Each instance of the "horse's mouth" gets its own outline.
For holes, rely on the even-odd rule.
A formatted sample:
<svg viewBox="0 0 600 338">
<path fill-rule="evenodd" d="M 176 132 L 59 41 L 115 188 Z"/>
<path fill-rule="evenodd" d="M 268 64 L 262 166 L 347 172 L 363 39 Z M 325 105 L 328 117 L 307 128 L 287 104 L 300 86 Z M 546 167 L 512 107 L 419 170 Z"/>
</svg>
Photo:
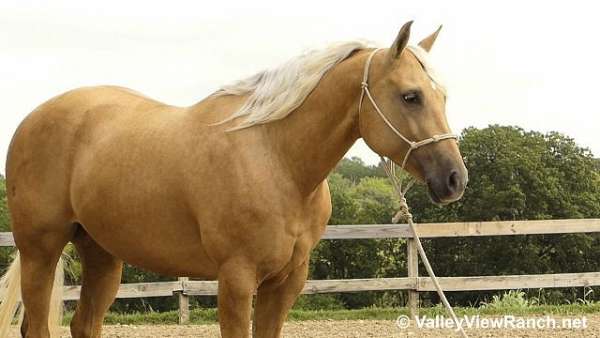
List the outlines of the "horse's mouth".
<svg viewBox="0 0 600 338">
<path fill-rule="evenodd" d="M 444 203 L 437 195 L 434 191 L 429 184 L 427 184 L 429 197 L 430 197 L 431 202 L 434 204 L 441 206 L 448 204 L 448 202 L 446 202 Z"/>
<path fill-rule="evenodd" d="M 449 204 L 460 198 L 445 200 L 439 197 L 439 196 L 432 187 L 432 185 L 428 182 L 427 184 L 428 194 L 432 203 L 439 206 L 444 206 Z"/>
</svg>

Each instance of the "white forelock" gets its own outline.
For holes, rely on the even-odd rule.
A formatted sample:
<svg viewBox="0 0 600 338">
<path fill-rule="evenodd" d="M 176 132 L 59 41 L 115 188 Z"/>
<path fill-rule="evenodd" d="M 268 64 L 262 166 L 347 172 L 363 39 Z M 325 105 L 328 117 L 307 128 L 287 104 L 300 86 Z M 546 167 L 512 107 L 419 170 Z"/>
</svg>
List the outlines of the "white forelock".
<svg viewBox="0 0 600 338">
<path fill-rule="evenodd" d="M 429 53 L 420 46 L 409 46 L 407 47 L 421 64 L 426 73 L 429 77 L 432 82 L 433 89 L 438 89 L 442 91 L 446 96 L 447 94 L 446 87 L 443 82 L 441 78 L 435 70 L 431 64 L 429 57 Z"/>
</svg>

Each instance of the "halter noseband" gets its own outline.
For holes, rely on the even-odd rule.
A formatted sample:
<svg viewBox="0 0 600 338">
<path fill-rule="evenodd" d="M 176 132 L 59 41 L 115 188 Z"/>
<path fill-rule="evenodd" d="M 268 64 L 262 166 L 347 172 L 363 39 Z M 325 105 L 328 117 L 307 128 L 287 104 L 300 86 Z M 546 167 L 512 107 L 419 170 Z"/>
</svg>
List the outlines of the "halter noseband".
<svg viewBox="0 0 600 338">
<path fill-rule="evenodd" d="M 370 66 L 373 56 L 381 49 L 375 49 L 369 56 L 365 64 L 363 76 L 361 84 L 362 89 L 359 104 L 359 116 L 362 109 L 362 103 L 365 96 L 369 99 L 375 110 L 382 119 L 393 132 L 405 142 L 409 145 L 409 149 L 405 155 L 402 163 L 401 168 L 404 169 L 410 154 L 414 150 L 429 144 L 436 143 L 443 140 L 450 139 L 458 139 L 457 135 L 450 133 L 435 135 L 429 138 L 416 142 L 410 140 L 401 133 L 389 120 L 383 113 L 378 106 L 369 90 L 368 79 Z"/>
</svg>

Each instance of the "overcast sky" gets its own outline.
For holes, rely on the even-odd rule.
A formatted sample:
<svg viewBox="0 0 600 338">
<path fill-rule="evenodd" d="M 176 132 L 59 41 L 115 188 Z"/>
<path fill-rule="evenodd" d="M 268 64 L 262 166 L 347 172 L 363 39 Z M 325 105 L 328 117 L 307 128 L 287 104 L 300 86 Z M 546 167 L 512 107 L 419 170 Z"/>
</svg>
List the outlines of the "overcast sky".
<svg viewBox="0 0 600 338">
<path fill-rule="evenodd" d="M 600 47 L 598 42 L 597 9 L 594 1 L 436 1 L 292 1 L 179 1 L 51 1 L 1 0 L 0 6 L 0 172 L 4 172 L 6 150 L 16 126 L 33 108 L 54 95 L 79 86 L 102 84 L 116 84 L 132 88 L 170 104 L 189 105 L 198 101 L 222 85 L 280 63 L 308 48 L 321 47 L 331 42 L 362 38 L 389 46 L 403 22 L 414 19 L 412 39 L 415 44 L 441 24 L 445 24 L 432 53 L 434 64 L 445 79 L 449 90 L 448 114 L 451 125 L 456 132 L 468 126 L 484 127 L 494 123 L 515 125 L 544 132 L 554 130 L 567 134 L 600 157 L 599 116 Z M 349 152 L 373 164 L 378 158 L 360 141 Z"/>
</svg>

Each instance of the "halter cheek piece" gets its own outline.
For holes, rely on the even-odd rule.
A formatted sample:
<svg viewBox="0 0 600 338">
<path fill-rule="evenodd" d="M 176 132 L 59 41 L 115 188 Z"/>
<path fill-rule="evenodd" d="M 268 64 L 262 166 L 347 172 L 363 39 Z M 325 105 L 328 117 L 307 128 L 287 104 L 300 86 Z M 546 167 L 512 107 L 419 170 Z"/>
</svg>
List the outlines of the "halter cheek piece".
<svg viewBox="0 0 600 338">
<path fill-rule="evenodd" d="M 429 138 L 416 142 L 410 140 L 401 133 L 389 120 L 377 105 L 369 89 L 368 80 L 370 66 L 373 56 L 381 49 L 375 49 L 369 56 L 365 64 L 363 78 L 361 84 L 362 89 L 359 104 L 359 116 L 362 109 L 362 104 L 365 96 L 369 99 L 375 110 L 382 119 L 393 132 L 410 146 L 406 153 L 402 162 L 401 168 L 404 169 L 410 155 L 412 151 L 421 147 L 444 140 L 449 139 L 457 140 L 458 136 L 454 134 L 450 133 L 435 135 Z"/>
</svg>

